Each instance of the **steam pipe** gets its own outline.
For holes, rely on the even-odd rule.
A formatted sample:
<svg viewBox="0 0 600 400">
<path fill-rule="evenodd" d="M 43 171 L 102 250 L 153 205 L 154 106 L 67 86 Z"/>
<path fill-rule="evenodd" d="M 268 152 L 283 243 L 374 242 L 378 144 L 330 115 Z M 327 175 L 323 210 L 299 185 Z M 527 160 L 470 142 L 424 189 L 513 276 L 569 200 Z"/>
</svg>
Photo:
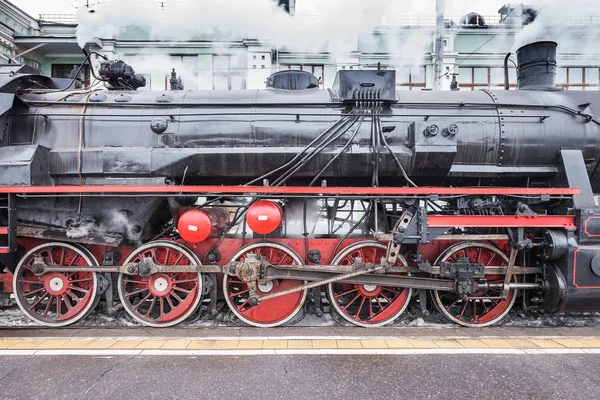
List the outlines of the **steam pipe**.
<svg viewBox="0 0 600 400">
<path fill-rule="evenodd" d="M 505 90 L 509 90 L 510 88 L 509 76 L 508 65 L 509 57 L 512 55 L 510 54 L 512 53 L 508 52 L 505 57 L 504 60 L 504 82 Z"/>
</svg>

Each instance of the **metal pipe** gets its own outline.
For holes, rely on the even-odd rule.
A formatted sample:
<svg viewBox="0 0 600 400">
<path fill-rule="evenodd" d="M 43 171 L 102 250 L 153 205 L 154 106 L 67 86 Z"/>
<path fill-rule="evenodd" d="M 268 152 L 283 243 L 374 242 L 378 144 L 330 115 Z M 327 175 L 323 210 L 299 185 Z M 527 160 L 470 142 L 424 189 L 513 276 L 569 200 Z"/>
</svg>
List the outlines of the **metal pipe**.
<svg viewBox="0 0 600 400">
<path fill-rule="evenodd" d="M 541 283 L 511 283 L 507 286 L 509 290 L 518 289 L 542 289 L 543 287 Z M 492 284 L 478 284 L 478 288 L 485 289 L 502 289 L 504 286 L 504 284 L 498 283 Z"/>
<path fill-rule="evenodd" d="M 512 53 L 508 52 L 505 57 L 504 62 L 504 82 L 505 90 L 509 90 L 510 89 L 509 74 L 508 65 L 509 57 L 512 55 L 510 54 Z"/>
</svg>

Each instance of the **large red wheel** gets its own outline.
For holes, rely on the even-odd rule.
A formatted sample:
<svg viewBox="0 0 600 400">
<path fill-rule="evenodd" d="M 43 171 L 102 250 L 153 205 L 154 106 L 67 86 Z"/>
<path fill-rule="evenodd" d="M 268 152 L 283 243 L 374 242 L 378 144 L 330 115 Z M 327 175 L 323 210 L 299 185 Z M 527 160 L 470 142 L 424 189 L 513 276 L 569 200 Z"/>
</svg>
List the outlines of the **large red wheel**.
<svg viewBox="0 0 600 400">
<path fill-rule="evenodd" d="M 241 320 L 251 325 L 259 327 L 274 327 L 285 323 L 295 316 L 300 310 L 306 297 L 307 291 L 305 290 L 295 292 L 261 302 L 258 306 L 251 307 L 248 303 L 249 292 L 247 284 L 232 276 L 224 275 L 223 286 L 225 298 L 232 312 Z M 303 263 L 300 257 L 292 250 L 282 245 L 275 243 L 255 243 L 244 247 L 233 256 L 231 260 L 242 261 L 247 253 L 256 253 L 259 257 L 263 257 L 273 265 L 298 265 Z M 263 295 L 273 293 L 301 285 L 305 281 L 278 279 L 257 285 L 257 295 Z"/>
<path fill-rule="evenodd" d="M 382 326 L 390 323 L 404 312 L 409 303 L 412 293 L 412 289 L 389 286 L 381 286 L 366 284 L 351 284 L 338 282 L 327 285 L 328 294 L 332 307 L 346 320 L 355 325 L 367 327 Z M 332 265 L 349 265 L 354 263 L 355 258 L 360 257 L 364 262 L 373 263 L 378 263 L 386 254 L 387 247 L 381 243 L 373 241 L 367 241 L 356 243 L 347 247 L 334 258 Z M 399 254 L 395 266 L 407 266 L 406 260 Z"/>
<path fill-rule="evenodd" d="M 437 309 L 448 319 L 463 326 L 472 327 L 480 327 L 492 325 L 501 320 L 510 310 L 514 304 L 517 296 L 516 290 L 510 290 L 506 299 L 502 299 L 502 289 L 490 289 L 470 294 L 466 300 L 456 293 L 432 290 L 432 296 Z M 462 258 L 466 258 L 473 263 L 480 263 L 486 266 L 508 266 L 508 257 L 501 251 L 490 244 L 478 242 L 464 242 L 452 246 L 445 250 L 437 259 L 436 266 L 443 262 L 455 262 Z M 504 283 L 505 275 L 496 274 L 485 276 L 488 283 Z"/>
<path fill-rule="evenodd" d="M 48 265 L 54 266 L 79 267 L 98 266 L 97 262 L 89 252 L 79 246 L 65 243 L 52 242 L 42 244 L 30 250 L 21 260 L 15 270 L 13 284 L 15 298 L 18 305 L 27 316 L 37 323 L 48 326 L 59 327 L 75 323 L 91 312 L 97 303 L 97 278 L 96 273 L 79 271 L 57 272 L 49 272 L 39 276 L 34 274 L 31 269 L 36 258 L 40 258 Z"/>
<path fill-rule="evenodd" d="M 187 273 L 159 273 L 146 277 L 135 275 L 120 274 L 118 281 L 118 290 L 121 301 L 125 309 L 134 319 L 143 324 L 154 327 L 167 327 L 180 323 L 190 316 L 198 307 L 202 299 L 202 278 L 200 273 L 185 272 Z M 148 243 L 135 250 L 124 263 L 139 262 L 144 258 L 151 258 L 156 265 L 201 265 L 194 254 L 184 246 L 176 242 L 166 241 L 158 241 Z"/>
</svg>

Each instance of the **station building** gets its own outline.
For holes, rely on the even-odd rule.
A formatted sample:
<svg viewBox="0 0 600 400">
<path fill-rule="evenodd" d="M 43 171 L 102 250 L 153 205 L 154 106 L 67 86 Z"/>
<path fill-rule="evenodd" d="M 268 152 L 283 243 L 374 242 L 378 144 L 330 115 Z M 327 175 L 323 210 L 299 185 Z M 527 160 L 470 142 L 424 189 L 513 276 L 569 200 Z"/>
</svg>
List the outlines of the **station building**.
<svg viewBox="0 0 600 400">
<path fill-rule="evenodd" d="M 398 90 L 431 90 L 433 79 L 435 17 L 421 18 L 409 16 L 385 16 L 378 27 L 366 41 L 364 37 L 350 37 L 335 46 L 335 51 L 299 52 L 284 48 L 278 48 L 258 38 L 247 38 L 231 41 L 220 41 L 205 37 L 179 41 L 150 39 L 144 31 L 137 29 L 126 29 L 114 36 L 94 38 L 85 45 L 86 49 L 96 51 L 110 58 L 124 59 L 147 78 L 147 90 L 165 90 L 169 88 L 170 74 L 173 68 L 181 78 L 185 89 L 218 90 L 233 90 L 262 88 L 268 76 L 277 70 L 294 69 L 308 71 L 320 78 L 322 90 L 331 87 L 337 71 L 345 69 L 396 69 Z M 516 37 L 535 16 L 535 11 L 528 7 L 506 5 L 499 10 L 498 15 L 484 16 L 474 13 L 461 16 L 446 16 L 444 35 L 444 65 L 443 90 L 449 90 L 454 73 L 461 90 L 504 90 L 503 64 L 505 55 L 512 49 Z M 53 77 L 69 77 L 73 69 L 85 59 L 77 42 L 76 32 L 78 23 L 76 15 L 46 15 L 30 16 L 8 1 L 2 0 L 0 4 L 0 58 L 5 62 L 12 60 L 30 65 Z M 581 38 L 581 45 L 559 43 L 558 64 L 558 84 L 568 90 L 600 90 L 600 46 L 584 46 L 594 42 L 590 30 L 597 33 L 600 26 L 600 17 L 570 17 L 561 21 L 570 37 Z M 511 86 L 515 87 L 516 77 L 513 63 L 509 67 Z M 86 65 L 83 79 L 87 85 L 92 83 L 89 69 Z M 287 0 L 284 5 L 293 15 L 296 2 Z M 92 61 L 99 66 L 97 57 Z"/>
</svg>

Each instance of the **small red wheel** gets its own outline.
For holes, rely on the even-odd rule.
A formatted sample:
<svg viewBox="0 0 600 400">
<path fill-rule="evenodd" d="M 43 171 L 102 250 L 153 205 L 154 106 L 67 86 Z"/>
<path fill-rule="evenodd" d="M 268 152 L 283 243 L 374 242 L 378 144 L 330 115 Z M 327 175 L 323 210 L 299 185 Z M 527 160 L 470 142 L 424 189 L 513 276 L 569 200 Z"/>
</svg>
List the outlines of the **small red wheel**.
<svg viewBox="0 0 600 400">
<path fill-rule="evenodd" d="M 202 278 L 200 273 L 184 272 L 180 273 L 159 273 L 146 277 L 135 275 L 119 274 L 118 285 L 119 296 L 125 309 L 134 319 L 143 324 L 154 327 L 167 327 L 180 323 L 190 316 L 198 307 L 202 299 Z M 124 263 L 139 262 L 144 258 L 151 258 L 156 265 L 201 265 L 194 254 L 184 246 L 176 242 L 166 241 L 154 241 L 146 244 L 135 250 Z"/>
<path fill-rule="evenodd" d="M 295 316 L 300 310 L 306 297 L 307 291 L 305 290 L 295 292 L 265 301 L 256 306 L 252 307 L 248 304 L 248 289 L 247 284 L 236 277 L 225 275 L 223 282 L 225 298 L 232 312 L 241 320 L 251 325 L 259 327 L 274 327 L 285 323 Z M 246 246 L 238 251 L 231 259 L 237 261 L 243 260 L 246 253 L 257 253 L 258 257 L 263 257 L 273 265 L 298 265 L 303 263 L 300 257 L 290 249 L 277 243 L 255 243 Z M 305 281 L 282 279 L 276 279 L 257 286 L 257 292 L 259 296 L 295 287 L 301 285 Z"/>
<path fill-rule="evenodd" d="M 404 312 L 409 303 L 412 293 L 412 289 L 389 286 L 382 286 L 366 284 L 351 284 L 338 282 L 327 285 L 329 299 L 333 308 L 346 320 L 353 324 L 365 327 L 382 326 L 390 323 Z M 354 263 L 355 258 L 360 257 L 364 262 L 373 263 L 378 263 L 386 254 L 387 247 L 381 243 L 373 241 L 367 241 L 356 243 L 347 247 L 334 258 L 332 265 L 348 265 Z M 400 266 L 406 266 L 407 262 L 400 254 L 395 265 Z"/>
<path fill-rule="evenodd" d="M 34 321 L 43 325 L 55 327 L 65 326 L 77 322 L 86 316 L 97 305 L 97 273 L 80 271 L 56 272 L 49 272 L 39 276 L 34 274 L 31 270 L 36 258 L 42 259 L 45 264 L 52 266 L 78 267 L 97 266 L 97 262 L 89 252 L 79 246 L 65 243 L 52 242 L 42 244 L 30 250 L 21 260 L 15 269 L 13 285 L 16 302 L 23 312 Z"/>
<path fill-rule="evenodd" d="M 506 298 L 502 299 L 502 289 L 490 289 L 470 294 L 468 299 L 464 300 L 461 296 L 453 292 L 437 291 L 433 290 L 431 293 L 436 307 L 446 318 L 460 325 L 468 327 L 482 327 L 494 324 L 501 320 L 510 311 L 517 297 L 517 290 L 510 290 Z M 466 258 L 473 263 L 480 263 L 486 266 L 508 266 L 508 257 L 501 251 L 490 244 L 478 242 L 464 242 L 451 246 L 440 255 L 436 261 L 436 266 L 443 262 L 455 262 L 459 259 Z M 504 283 L 505 275 L 496 274 L 484 276 L 488 283 Z"/>
</svg>

